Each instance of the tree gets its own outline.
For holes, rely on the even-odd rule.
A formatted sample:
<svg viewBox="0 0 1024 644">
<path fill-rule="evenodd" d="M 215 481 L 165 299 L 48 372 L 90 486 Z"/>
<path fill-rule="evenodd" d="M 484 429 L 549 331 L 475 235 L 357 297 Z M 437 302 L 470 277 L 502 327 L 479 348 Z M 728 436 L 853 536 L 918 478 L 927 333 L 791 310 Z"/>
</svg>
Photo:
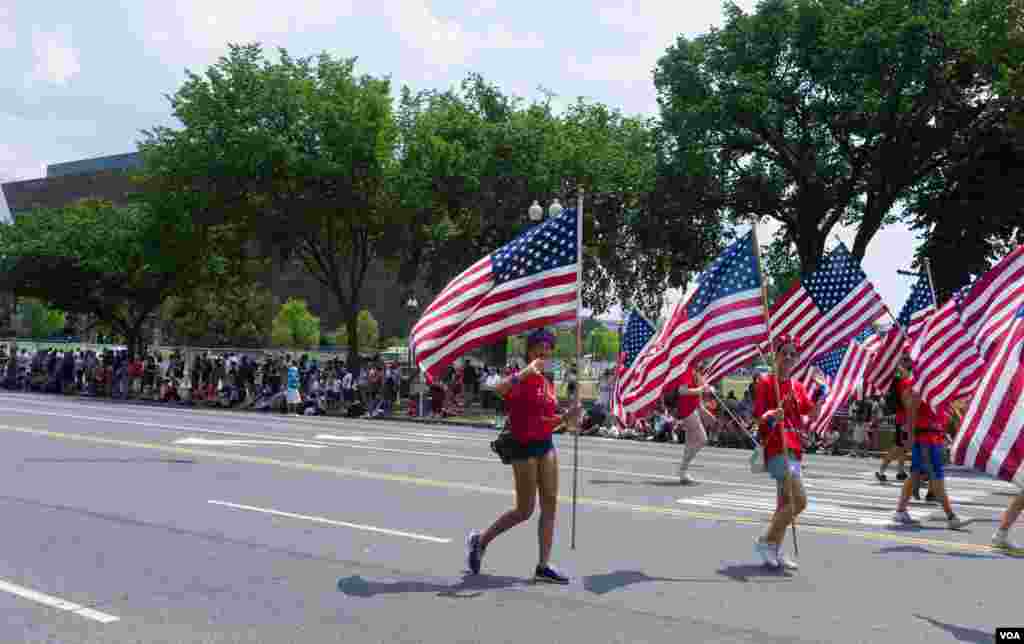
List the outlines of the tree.
<svg viewBox="0 0 1024 644">
<path fill-rule="evenodd" d="M 763 0 L 749 16 L 733 4 L 726 5 L 726 25 L 694 39 L 679 38 L 658 63 L 655 73 L 665 139 L 661 164 L 665 174 L 692 178 L 706 209 L 727 214 L 735 221 L 769 217 L 782 223 L 784 234 L 796 247 L 803 273 L 815 268 L 833 228 L 841 224 L 857 228 L 852 253 L 861 259 L 870 241 L 883 226 L 897 219 L 892 208 L 939 165 L 955 139 L 998 115 L 999 98 L 992 90 L 993 69 L 969 53 L 985 32 L 977 23 L 974 4 L 944 0 L 897 2 L 889 0 Z M 985 0 L 991 11 L 1001 2 Z"/>
<path fill-rule="evenodd" d="M 918 268 L 923 268 L 923 259 L 929 258 L 937 296 L 942 302 L 975 275 L 982 274 L 1017 245 L 1024 242 L 1024 133 L 1003 125 L 991 128 L 985 133 L 977 132 L 964 141 L 954 160 L 932 176 L 917 189 L 908 205 L 914 227 L 922 233 L 923 241 L 916 254 Z"/>
<path fill-rule="evenodd" d="M 0 227 L 0 257 L 4 258 L 4 270 L 0 272 L 0 288 L 25 296 L 38 298 L 49 306 L 70 313 L 87 314 L 125 339 L 130 352 L 141 352 L 144 328 L 169 295 L 188 293 L 209 257 L 205 238 L 171 197 L 118 207 L 99 200 L 83 200 L 61 209 L 38 209 L 20 216 L 12 225 Z"/>
<path fill-rule="evenodd" d="M 408 340 L 400 337 L 390 337 L 380 341 L 380 349 L 383 350 L 389 349 L 395 347 L 406 347 L 408 344 Z"/>
<path fill-rule="evenodd" d="M 791 241 L 784 236 L 773 240 L 762 254 L 762 268 L 767 284 L 768 305 L 773 305 L 775 301 L 789 290 L 801 278 L 800 260 Z"/>
<path fill-rule="evenodd" d="M 347 326 L 338 328 L 333 337 L 335 345 L 348 347 L 351 351 L 355 351 L 354 346 L 366 348 L 368 350 L 377 350 L 379 343 L 379 324 L 370 311 L 364 309 L 359 312 L 357 316 L 357 325 L 358 345 L 353 345 L 349 340 L 348 330 Z"/>
<path fill-rule="evenodd" d="M 273 343 L 278 346 L 301 349 L 309 349 L 318 346 L 320 341 L 320 320 L 310 312 L 305 301 L 301 299 L 289 298 L 281 307 L 273 321 L 271 334 Z"/>
<path fill-rule="evenodd" d="M 557 197 L 566 208 L 576 204 L 577 187 L 584 187 L 584 305 L 600 315 L 617 301 L 650 312 L 661 309 L 663 292 L 669 287 L 683 288 L 693 271 L 701 269 L 721 246 L 720 220 L 691 213 L 681 216 L 668 198 L 655 199 L 657 132 L 651 119 L 627 116 L 605 105 L 579 100 L 560 115 L 553 113 L 549 101 L 527 103 L 504 92 L 478 75 L 467 77 L 459 91 L 414 93 L 404 89 L 398 111 L 402 204 L 411 211 L 414 222 L 401 276 L 410 283 L 418 279 L 431 293 L 438 290 L 472 261 L 500 247 L 528 228 L 526 214 L 531 202 Z M 696 236 L 704 236 L 708 222 L 716 232 L 705 236 L 714 243 L 691 243 Z"/>
<path fill-rule="evenodd" d="M 48 338 L 61 331 L 65 328 L 66 318 L 65 312 L 48 307 L 41 300 L 34 298 L 25 298 L 19 305 L 20 313 L 28 328 L 31 338 Z"/>
<path fill-rule="evenodd" d="M 616 359 L 620 350 L 618 334 L 608 329 L 602 325 L 592 329 L 586 338 L 585 348 L 586 352 L 592 354 L 596 360 L 612 361 Z"/>
<path fill-rule="evenodd" d="M 197 219 L 206 227 L 229 223 L 301 267 L 330 291 L 344 312 L 353 367 L 362 341 L 357 328 L 363 285 L 369 266 L 393 255 L 407 225 L 390 187 L 396 171 L 396 133 L 388 80 L 355 73 L 355 59 L 336 59 L 328 55 L 295 59 L 282 49 L 276 62 L 267 61 L 259 45 L 230 45 L 228 54 L 202 75 L 191 73 L 171 99 L 174 116 L 183 124 L 180 129 L 158 127 L 147 133 L 141 145 L 150 181 L 166 193 L 198 195 Z"/>
</svg>

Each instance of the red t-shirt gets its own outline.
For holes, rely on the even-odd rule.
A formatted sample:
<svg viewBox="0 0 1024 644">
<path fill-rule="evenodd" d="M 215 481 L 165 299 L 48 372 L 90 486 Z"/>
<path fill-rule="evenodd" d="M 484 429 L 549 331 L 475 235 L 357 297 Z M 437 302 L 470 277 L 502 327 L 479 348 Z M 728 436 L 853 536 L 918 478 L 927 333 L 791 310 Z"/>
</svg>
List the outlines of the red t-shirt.
<svg viewBox="0 0 1024 644">
<path fill-rule="evenodd" d="M 680 393 L 677 400 L 677 415 L 679 419 L 684 419 L 688 417 L 698 408 L 700 401 L 700 395 L 691 395 Z M 696 380 L 693 368 L 692 367 L 687 370 L 682 379 L 681 385 L 691 389 L 696 388 Z"/>
<path fill-rule="evenodd" d="M 788 402 L 784 408 L 785 429 L 794 431 L 783 432 L 777 421 L 771 429 L 761 418 L 766 412 L 779 407 L 775 386 L 776 378 L 773 374 L 758 378 L 754 396 L 754 414 L 758 421 L 764 447 L 765 447 L 765 461 L 784 453 L 783 438 L 792 455 L 799 461 L 802 457 L 802 447 L 799 437 L 795 431 L 799 426 L 800 418 L 811 413 L 814 408 L 814 404 L 809 397 L 805 388 L 799 381 L 785 380 L 780 385 L 781 395 L 784 401 L 792 394 L 793 400 Z"/>
<path fill-rule="evenodd" d="M 532 373 L 513 386 L 504 398 L 509 420 L 509 428 L 513 436 L 521 443 L 549 439 L 558 423 L 557 414 L 557 399 L 554 385 L 542 375 Z"/>
<path fill-rule="evenodd" d="M 914 441 L 919 444 L 926 445 L 943 445 L 944 442 L 941 419 L 929 405 L 922 400 L 917 411 L 914 430 Z M 897 391 L 902 401 L 903 396 L 907 393 L 911 393 L 914 381 L 912 376 L 897 381 Z M 904 414 L 904 424 L 906 417 Z"/>
</svg>

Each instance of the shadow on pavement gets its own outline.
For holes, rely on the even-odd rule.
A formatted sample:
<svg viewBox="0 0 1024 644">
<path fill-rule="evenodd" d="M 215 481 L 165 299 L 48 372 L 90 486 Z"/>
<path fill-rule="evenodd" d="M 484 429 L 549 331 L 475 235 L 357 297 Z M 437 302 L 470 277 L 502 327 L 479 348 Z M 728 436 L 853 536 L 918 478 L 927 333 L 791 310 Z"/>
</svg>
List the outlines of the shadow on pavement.
<svg viewBox="0 0 1024 644">
<path fill-rule="evenodd" d="M 987 631 L 950 624 L 917 614 L 913 616 L 927 622 L 935 627 L 945 631 L 950 634 L 960 642 L 974 644 L 990 644 L 994 639 L 994 631 Z"/>
<path fill-rule="evenodd" d="M 602 595 L 633 584 L 649 582 L 705 583 L 727 583 L 726 580 L 710 578 L 678 578 L 652 577 L 640 571 L 616 571 L 608 573 L 586 576 L 582 579 L 584 589 L 595 594 Z"/>
<path fill-rule="evenodd" d="M 763 564 L 739 564 L 725 567 L 717 571 L 718 574 L 738 582 L 744 583 L 748 583 L 754 580 L 761 579 L 772 580 L 777 583 L 787 582 L 792 581 L 793 576 L 782 570 L 771 568 Z"/>
<path fill-rule="evenodd" d="M 993 554 L 966 553 L 960 552 L 946 552 L 930 550 L 921 546 L 893 546 L 882 548 L 876 551 L 876 554 L 897 554 L 906 553 L 925 554 L 939 556 L 946 556 L 958 558 L 973 559 L 1000 559 L 1004 557 Z"/>
<path fill-rule="evenodd" d="M 455 585 L 430 582 L 409 581 L 380 582 L 367 580 L 358 575 L 342 578 L 337 583 L 337 589 L 346 595 L 365 598 L 388 594 L 423 593 L 435 593 L 440 597 L 449 597 L 461 599 L 468 599 L 480 596 L 484 591 L 528 586 L 531 582 L 521 578 L 466 574 L 460 582 Z"/>
</svg>

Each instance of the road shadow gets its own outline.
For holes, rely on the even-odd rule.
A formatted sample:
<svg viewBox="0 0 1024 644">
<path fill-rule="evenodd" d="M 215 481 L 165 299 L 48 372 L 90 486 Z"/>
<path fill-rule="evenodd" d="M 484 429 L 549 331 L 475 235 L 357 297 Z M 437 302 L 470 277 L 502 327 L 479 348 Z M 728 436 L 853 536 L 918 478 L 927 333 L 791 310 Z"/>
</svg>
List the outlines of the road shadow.
<svg viewBox="0 0 1024 644">
<path fill-rule="evenodd" d="M 652 582 L 701 583 L 726 583 L 726 580 L 710 578 L 682 578 L 652 577 L 643 572 L 637 571 L 617 571 L 603 574 L 585 576 L 582 580 L 584 589 L 595 594 L 602 595 L 634 584 Z"/>
<path fill-rule="evenodd" d="M 408 581 L 381 582 L 368 580 L 358 575 L 342 578 L 337 583 L 337 589 L 345 595 L 366 598 L 382 595 L 416 593 L 434 593 L 438 596 L 462 599 L 469 599 L 481 596 L 485 590 L 497 590 L 518 587 L 524 587 L 531 585 L 529 581 L 521 578 L 466 574 L 459 583 L 453 585 L 433 582 Z"/>
<path fill-rule="evenodd" d="M 935 627 L 945 631 L 962 643 L 975 644 L 990 644 L 994 639 L 994 631 L 987 631 L 945 623 L 934 619 L 917 614 L 913 614 L 916 618 L 926 622 Z"/>
<path fill-rule="evenodd" d="M 876 551 L 876 554 L 906 554 L 904 553 L 924 554 L 938 556 L 945 556 L 957 558 L 972 559 L 1002 559 L 1001 555 L 991 554 L 935 551 L 921 546 L 892 546 L 890 547 L 884 547 Z"/>
<path fill-rule="evenodd" d="M 760 583 L 768 582 L 783 583 L 792 581 L 793 576 L 782 569 L 772 568 L 763 564 L 739 564 L 724 567 L 716 573 L 737 582 L 746 583 L 758 580 L 764 580 Z"/>
</svg>

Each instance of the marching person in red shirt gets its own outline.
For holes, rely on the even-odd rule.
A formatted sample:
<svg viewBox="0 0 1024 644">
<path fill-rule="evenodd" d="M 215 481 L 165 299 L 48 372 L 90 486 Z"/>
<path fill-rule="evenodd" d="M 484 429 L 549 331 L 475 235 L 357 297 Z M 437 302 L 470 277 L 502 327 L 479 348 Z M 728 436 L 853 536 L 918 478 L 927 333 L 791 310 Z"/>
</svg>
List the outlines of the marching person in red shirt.
<svg viewBox="0 0 1024 644">
<path fill-rule="evenodd" d="M 710 390 L 698 370 L 691 365 L 684 375 L 682 384 L 679 388 L 676 409 L 676 416 L 680 421 L 686 434 L 686 443 L 679 469 L 680 484 L 685 485 L 691 485 L 697 482 L 688 475 L 688 468 L 697 454 L 708 442 L 707 434 L 702 422 L 700 412 L 701 394 Z"/>
<path fill-rule="evenodd" d="M 904 356 L 903 367 L 908 373 L 898 381 L 897 388 L 905 410 L 907 432 L 912 437 L 913 443 L 911 455 L 911 477 L 904 483 L 894 519 L 898 524 L 912 524 L 916 522 L 907 511 L 910 496 L 920 482 L 922 475 L 928 475 L 930 493 L 942 503 L 950 529 L 959 529 L 967 523 L 959 519 L 953 511 L 945 489 L 943 460 L 944 432 L 941 417 L 913 391 L 914 379 L 911 371 L 912 367 L 909 357 Z"/>
<path fill-rule="evenodd" d="M 796 339 L 783 335 L 776 338 L 773 343 L 775 363 L 775 373 L 758 378 L 754 394 L 754 414 L 759 424 L 759 434 L 764 450 L 764 462 L 767 470 L 776 482 L 778 490 L 778 506 L 771 518 L 768 530 L 755 544 L 755 550 L 769 566 L 795 570 L 799 565 L 785 556 L 782 550 L 786 529 L 807 506 L 807 498 L 801 475 L 802 446 L 798 432 L 802 416 L 816 418 L 825 393 L 824 386 L 816 387 L 813 401 L 800 381 L 790 378 L 790 370 L 799 353 L 799 345 Z"/>
<path fill-rule="evenodd" d="M 550 565 L 549 560 L 553 542 L 558 494 L 558 461 L 552 438 L 553 431 L 559 424 L 568 423 L 579 411 L 574 405 L 563 417 L 558 415 L 556 389 L 544 374 L 546 361 L 550 359 L 555 343 L 554 335 L 541 328 L 527 338 L 527 367 L 499 382 L 494 389 L 504 399 L 508 416 L 507 425 L 519 447 L 511 459 L 515 483 L 516 507 L 506 512 L 482 534 L 473 531 L 467 540 L 469 568 L 474 575 L 479 573 L 483 555 L 490 542 L 509 529 L 528 520 L 532 514 L 539 495 L 541 510 L 538 534 L 539 558 L 534 577 L 536 581 L 560 584 L 569 584 L 569 579 Z"/>
</svg>

